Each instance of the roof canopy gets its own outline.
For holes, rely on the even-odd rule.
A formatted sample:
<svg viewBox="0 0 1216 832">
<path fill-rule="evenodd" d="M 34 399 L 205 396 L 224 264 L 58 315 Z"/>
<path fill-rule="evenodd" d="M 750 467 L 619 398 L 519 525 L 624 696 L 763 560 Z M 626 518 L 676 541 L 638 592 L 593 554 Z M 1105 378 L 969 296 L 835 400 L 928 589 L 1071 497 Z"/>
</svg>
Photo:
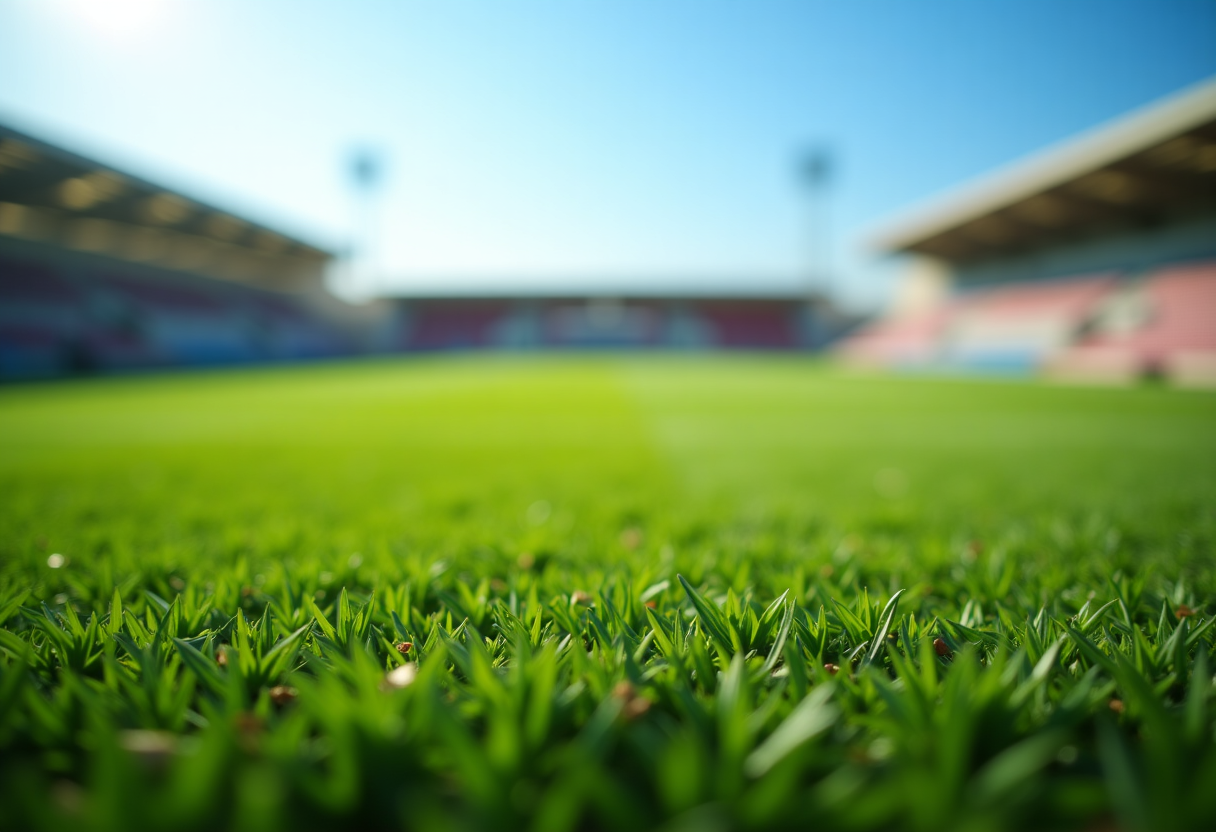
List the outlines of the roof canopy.
<svg viewBox="0 0 1216 832">
<path fill-rule="evenodd" d="M 299 274 L 314 273 L 318 265 L 331 257 L 329 253 L 283 234 L 7 128 L 0 125 L 0 234 L 45 242 L 123 259 L 285 289 L 293 288 Z"/>
<path fill-rule="evenodd" d="M 953 262 L 973 262 L 1106 232 L 1149 227 L 1177 217 L 1216 211 L 1216 81 L 1215 77 L 1003 169 L 918 208 L 884 227 L 871 241 L 882 250 L 932 255 Z"/>
</svg>

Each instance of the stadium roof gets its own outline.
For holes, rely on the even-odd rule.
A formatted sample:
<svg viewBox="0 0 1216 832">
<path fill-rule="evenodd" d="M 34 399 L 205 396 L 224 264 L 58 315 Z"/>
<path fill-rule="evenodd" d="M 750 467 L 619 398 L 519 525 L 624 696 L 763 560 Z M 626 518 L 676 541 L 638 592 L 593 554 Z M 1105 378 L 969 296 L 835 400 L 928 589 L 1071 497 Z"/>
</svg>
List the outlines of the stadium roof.
<svg viewBox="0 0 1216 832">
<path fill-rule="evenodd" d="M 931 255 L 953 262 L 976 261 L 1110 231 L 1152 226 L 1176 217 L 1216 210 L 1216 78 L 1212 78 L 1006 167 L 914 209 L 882 228 L 870 241 L 881 250 Z"/>
<path fill-rule="evenodd" d="M 0 125 L 0 235 L 23 238 L 133 261 L 281 288 L 293 288 L 302 272 L 315 272 L 318 265 L 332 257 L 330 253 L 261 225 Z"/>
</svg>

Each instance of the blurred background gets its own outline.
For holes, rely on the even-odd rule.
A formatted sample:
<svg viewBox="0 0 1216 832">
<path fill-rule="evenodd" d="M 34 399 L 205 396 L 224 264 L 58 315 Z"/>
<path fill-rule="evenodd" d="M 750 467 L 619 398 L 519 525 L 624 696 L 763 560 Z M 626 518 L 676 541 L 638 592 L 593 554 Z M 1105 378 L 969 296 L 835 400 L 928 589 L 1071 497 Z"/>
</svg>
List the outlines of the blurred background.
<svg viewBox="0 0 1216 832">
<path fill-rule="evenodd" d="M 803 2 L 383 3 L 6 0 L 0 9 L 0 379 L 402 352 L 469 349 L 735 349 L 822 351 L 855 365 L 893 369 L 1028 374 L 1117 383 L 1155 377 L 1186 385 L 1216 385 L 1216 2 Z"/>
</svg>

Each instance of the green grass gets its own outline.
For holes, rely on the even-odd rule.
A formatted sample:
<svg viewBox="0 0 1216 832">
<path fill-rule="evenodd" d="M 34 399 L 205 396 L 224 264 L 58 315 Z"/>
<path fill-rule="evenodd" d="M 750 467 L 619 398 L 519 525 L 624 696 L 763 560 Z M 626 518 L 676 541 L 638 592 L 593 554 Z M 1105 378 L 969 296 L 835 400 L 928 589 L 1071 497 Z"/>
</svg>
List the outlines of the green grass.
<svg viewBox="0 0 1216 832">
<path fill-rule="evenodd" d="M 1216 618 L 1216 396 L 1158 388 L 1076 389 L 1025 383 L 851 376 L 795 357 L 445 358 L 33 385 L 0 390 L 0 829 L 96 829 L 624 829 L 1199 829 L 1216 822 Z"/>
</svg>

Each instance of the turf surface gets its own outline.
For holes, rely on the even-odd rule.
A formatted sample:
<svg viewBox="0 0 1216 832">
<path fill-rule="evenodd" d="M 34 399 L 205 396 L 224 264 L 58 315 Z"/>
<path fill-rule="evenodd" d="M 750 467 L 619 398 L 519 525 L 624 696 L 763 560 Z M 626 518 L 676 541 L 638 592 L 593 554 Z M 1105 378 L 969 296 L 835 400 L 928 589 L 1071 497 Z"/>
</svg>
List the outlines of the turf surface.
<svg viewBox="0 0 1216 832">
<path fill-rule="evenodd" d="M 1073 389 L 1018 382 L 856 377 L 792 357 L 446 358 L 34 385 L 0 389 L 0 829 L 487 828 L 555 829 L 846 829 L 1203 828 L 1216 818 L 1216 726 L 1212 714 L 1216 595 L 1216 396 L 1157 388 Z"/>
</svg>

